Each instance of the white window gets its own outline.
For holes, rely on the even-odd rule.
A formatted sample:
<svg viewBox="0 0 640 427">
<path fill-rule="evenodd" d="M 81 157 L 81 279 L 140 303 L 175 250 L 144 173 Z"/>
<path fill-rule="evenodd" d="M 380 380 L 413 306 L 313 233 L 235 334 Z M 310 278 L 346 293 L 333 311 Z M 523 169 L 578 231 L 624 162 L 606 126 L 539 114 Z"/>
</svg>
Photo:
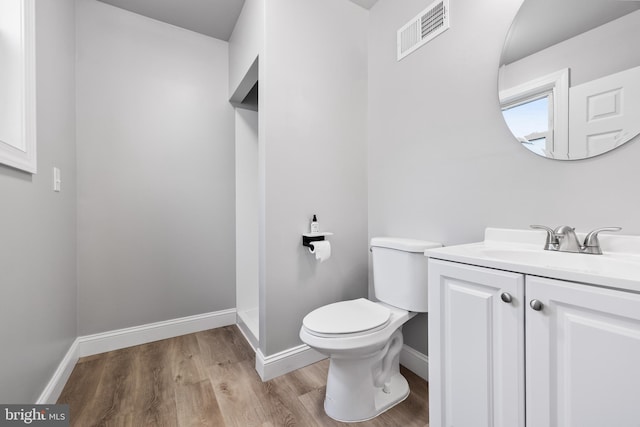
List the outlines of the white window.
<svg viewBox="0 0 640 427">
<path fill-rule="evenodd" d="M 500 92 L 500 103 L 504 118 L 510 129 L 519 142 L 532 151 L 547 157 L 563 159 L 568 158 L 569 76 L 569 69 L 564 69 L 554 73 L 543 76 Z"/>
<path fill-rule="evenodd" d="M 0 163 L 32 173 L 37 171 L 35 124 L 35 55 L 34 0 L 0 0 Z"/>
<path fill-rule="evenodd" d="M 553 93 L 550 91 L 545 93 L 528 98 L 524 100 L 519 100 L 510 104 L 502 106 L 502 110 L 505 121 L 513 134 L 524 147 L 540 155 L 545 156 L 553 149 L 554 111 Z"/>
</svg>

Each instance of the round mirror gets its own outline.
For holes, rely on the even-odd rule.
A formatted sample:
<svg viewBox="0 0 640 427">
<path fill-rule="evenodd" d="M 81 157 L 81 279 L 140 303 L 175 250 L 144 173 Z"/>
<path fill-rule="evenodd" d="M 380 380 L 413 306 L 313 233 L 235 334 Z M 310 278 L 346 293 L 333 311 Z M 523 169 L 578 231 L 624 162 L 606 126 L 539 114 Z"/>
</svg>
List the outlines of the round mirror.
<svg viewBox="0 0 640 427">
<path fill-rule="evenodd" d="M 524 0 L 507 35 L 501 58 L 499 73 L 499 99 L 504 118 L 518 143 L 535 153 L 551 159 L 570 160 L 589 158 L 609 151 L 633 139 L 640 131 L 640 1 L 618 0 Z"/>
</svg>

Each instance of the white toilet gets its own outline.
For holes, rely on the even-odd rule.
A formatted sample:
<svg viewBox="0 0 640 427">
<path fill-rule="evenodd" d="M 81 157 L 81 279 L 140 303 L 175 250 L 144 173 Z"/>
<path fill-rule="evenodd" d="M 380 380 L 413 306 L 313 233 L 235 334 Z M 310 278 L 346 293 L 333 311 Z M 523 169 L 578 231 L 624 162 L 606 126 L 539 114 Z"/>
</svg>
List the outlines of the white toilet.
<svg viewBox="0 0 640 427">
<path fill-rule="evenodd" d="M 375 296 L 381 302 L 374 302 L 363 298 L 326 305 L 315 310 L 305 316 L 300 333 L 301 340 L 309 346 L 330 357 L 330 362 L 324 406 L 326 413 L 333 419 L 344 422 L 364 421 L 375 417 L 405 399 L 409 393 L 408 383 L 399 371 L 399 356 L 403 344 L 402 325 L 419 312 L 427 312 L 427 259 L 423 254 L 425 249 L 443 246 L 438 243 L 417 240 L 385 237 L 371 239 L 371 245 Z"/>
</svg>

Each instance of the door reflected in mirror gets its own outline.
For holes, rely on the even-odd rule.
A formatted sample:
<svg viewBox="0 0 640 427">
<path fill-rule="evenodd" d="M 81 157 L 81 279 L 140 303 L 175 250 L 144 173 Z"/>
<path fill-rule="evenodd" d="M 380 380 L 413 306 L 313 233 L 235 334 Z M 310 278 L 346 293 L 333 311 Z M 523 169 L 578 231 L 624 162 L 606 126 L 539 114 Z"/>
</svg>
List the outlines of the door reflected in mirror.
<svg viewBox="0 0 640 427">
<path fill-rule="evenodd" d="M 640 36 L 640 1 L 584 0 L 524 0 L 506 38 L 499 69 L 499 97 L 503 116 L 518 143 L 536 154 L 549 158 L 563 160 L 576 160 L 600 155 L 636 138 L 640 131 L 640 49 L 636 48 Z"/>
</svg>

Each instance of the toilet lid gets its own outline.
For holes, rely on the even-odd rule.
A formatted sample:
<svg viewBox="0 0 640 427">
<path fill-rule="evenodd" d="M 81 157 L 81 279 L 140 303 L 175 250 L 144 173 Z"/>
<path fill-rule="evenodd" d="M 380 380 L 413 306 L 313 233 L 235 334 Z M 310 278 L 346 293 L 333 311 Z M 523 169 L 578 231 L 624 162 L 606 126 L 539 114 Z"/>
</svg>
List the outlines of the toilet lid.
<svg viewBox="0 0 640 427">
<path fill-rule="evenodd" d="M 338 302 L 321 307 L 313 311 L 303 318 L 303 323 L 304 327 L 311 331 L 322 334 L 346 334 L 360 332 L 378 327 L 388 322 L 391 315 L 390 309 L 361 297 L 360 299 Z"/>
</svg>

